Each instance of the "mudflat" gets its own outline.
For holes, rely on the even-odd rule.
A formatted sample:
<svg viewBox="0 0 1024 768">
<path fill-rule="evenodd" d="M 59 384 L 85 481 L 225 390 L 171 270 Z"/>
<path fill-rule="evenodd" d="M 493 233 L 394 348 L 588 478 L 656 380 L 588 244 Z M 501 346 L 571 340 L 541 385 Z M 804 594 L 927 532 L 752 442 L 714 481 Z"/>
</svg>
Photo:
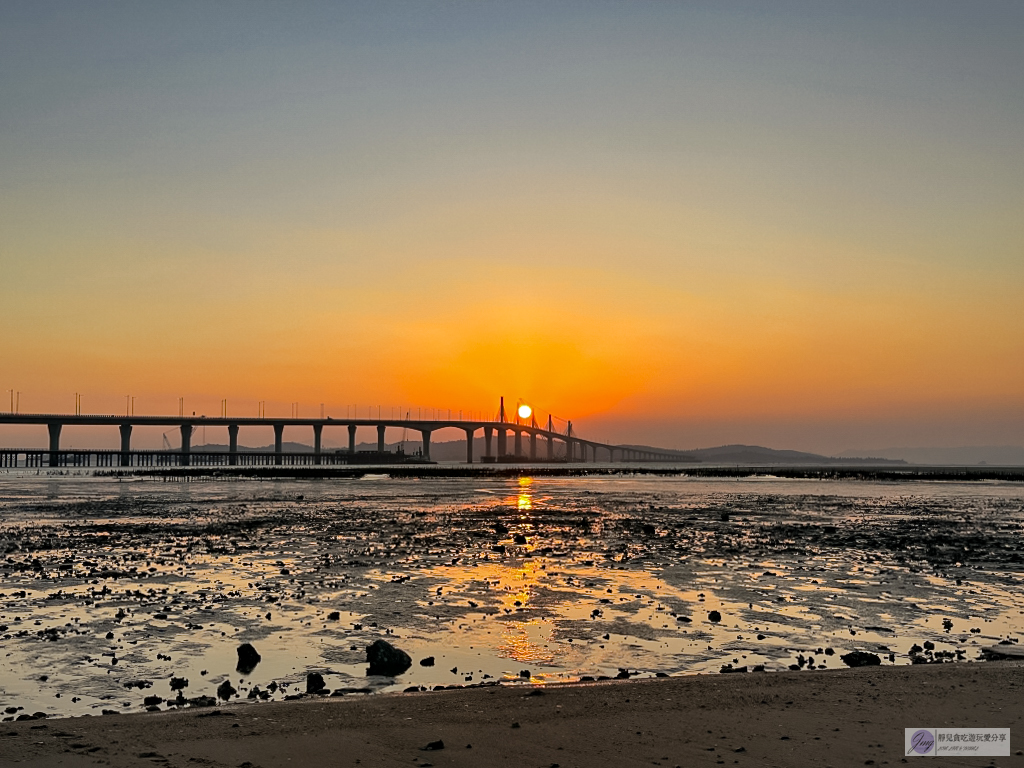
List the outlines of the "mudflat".
<svg viewBox="0 0 1024 768">
<path fill-rule="evenodd" d="M 941 759 L 940 765 L 1023 765 L 1024 662 L 1003 661 L 790 672 L 707 675 L 545 686 L 522 685 L 281 702 L 242 702 L 215 708 L 4 723 L 0 732 L 0 765 L 43 766 L 143 765 L 266 768 L 311 765 L 350 766 L 557 766 L 561 768 L 603 766 L 849 766 L 902 764 L 905 727 L 998 727 L 1011 729 L 1010 757 Z"/>
</svg>

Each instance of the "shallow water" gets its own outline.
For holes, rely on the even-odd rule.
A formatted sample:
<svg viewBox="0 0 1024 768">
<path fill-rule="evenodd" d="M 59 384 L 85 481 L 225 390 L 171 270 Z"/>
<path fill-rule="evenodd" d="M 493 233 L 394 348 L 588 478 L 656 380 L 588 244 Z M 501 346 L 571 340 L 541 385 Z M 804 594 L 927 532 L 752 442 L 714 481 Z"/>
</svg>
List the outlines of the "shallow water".
<svg viewBox="0 0 1024 768">
<path fill-rule="evenodd" d="M 188 678 L 185 697 L 212 696 L 226 678 L 244 699 L 254 686 L 280 685 L 270 699 L 304 692 L 307 672 L 321 672 L 330 690 L 381 690 L 518 681 L 545 682 L 604 676 L 717 672 L 724 666 L 772 669 L 842 667 L 839 655 L 855 649 L 876 652 L 886 663 L 909 664 L 912 645 L 935 644 L 922 658 L 943 655 L 975 661 L 979 647 L 1018 637 L 1023 628 L 1024 488 L 1018 483 L 938 483 L 641 477 L 468 479 L 217 480 L 193 482 L 8 473 L 0 475 L 0 706 L 6 718 L 33 712 L 64 715 L 140 710 L 147 695 L 171 700 L 170 677 Z M 396 679 L 366 676 L 365 646 L 381 637 L 411 654 L 414 666 Z M 236 647 L 253 642 L 263 659 L 248 676 L 235 671 Z M 432 655 L 434 667 L 417 663 Z"/>
</svg>

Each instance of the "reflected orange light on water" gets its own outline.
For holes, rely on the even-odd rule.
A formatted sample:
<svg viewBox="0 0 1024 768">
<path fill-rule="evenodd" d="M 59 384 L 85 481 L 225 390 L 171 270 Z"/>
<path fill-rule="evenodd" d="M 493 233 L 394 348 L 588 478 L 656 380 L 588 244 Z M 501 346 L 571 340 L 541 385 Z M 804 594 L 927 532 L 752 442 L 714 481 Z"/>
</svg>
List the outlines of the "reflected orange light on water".
<svg viewBox="0 0 1024 768">
<path fill-rule="evenodd" d="M 516 500 L 516 507 L 521 512 L 528 512 L 533 510 L 533 495 L 530 489 L 534 480 L 529 477 L 521 477 L 519 480 L 520 491 Z M 521 519 L 525 517 L 525 515 L 521 515 Z"/>
</svg>

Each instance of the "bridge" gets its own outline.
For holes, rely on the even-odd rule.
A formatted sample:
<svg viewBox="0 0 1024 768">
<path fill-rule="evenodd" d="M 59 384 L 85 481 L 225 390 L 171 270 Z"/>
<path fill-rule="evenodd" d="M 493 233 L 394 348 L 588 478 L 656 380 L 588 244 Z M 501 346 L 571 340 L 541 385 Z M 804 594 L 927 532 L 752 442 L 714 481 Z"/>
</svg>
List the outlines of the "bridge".
<svg viewBox="0 0 1024 768">
<path fill-rule="evenodd" d="M 356 456 L 356 432 L 359 427 L 376 428 L 378 453 L 382 459 L 386 452 L 385 432 L 389 429 L 410 430 L 421 434 L 422 460 L 430 462 L 431 434 L 444 428 L 464 431 L 467 443 L 466 463 L 474 463 L 474 436 L 482 430 L 485 448 L 482 461 L 540 461 L 597 462 L 603 453 L 609 462 L 670 461 L 679 459 L 675 453 L 650 451 L 586 440 L 573 433 L 572 424 L 568 422 L 564 432 L 556 431 L 551 416 L 542 428 L 532 418 L 529 423 L 516 418 L 508 419 L 503 404 L 495 420 L 380 418 L 309 418 L 99 415 L 0 413 L 0 425 L 38 425 L 47 427 L 49 440 L 48 449 L 0 449 L 0 466 L 135 466 L 168 465 L 189 466 L 195 463 L 222 463 L 232 467 L 240 463 L 319 464 L 350 463 Z M 62 429 L 67 426 L 116 426 L 120 433 L 120 451 L 62 450 L 60 444 Z M 131 445 L 133 428 L 145 426 L 180 429 L 181 446 L 179 451 L 133 451 Z M 274 434 L 274 450 L 272 455 L 238 451 L 238 438 L 241 427 L 272 427 Z M 227 452 L 192 452 L 191 441 L 195 428 L 204 426 L 220 426 L 228 429 L 229 445 Z M 283 437 L 286 430 L 312 429 L 313 454 L 284 453 Z M 324 428 L 346 428 L 348 435 L 348 450 L 326 453 L 321 449 Z M 542 457 L 538 451 L 538 442 L 544 443 Z M 508 443 L 509 432 L 513 443 L 511 452 Z M 556 442 L 560 449 L 556 457 Z"/>
</svg>

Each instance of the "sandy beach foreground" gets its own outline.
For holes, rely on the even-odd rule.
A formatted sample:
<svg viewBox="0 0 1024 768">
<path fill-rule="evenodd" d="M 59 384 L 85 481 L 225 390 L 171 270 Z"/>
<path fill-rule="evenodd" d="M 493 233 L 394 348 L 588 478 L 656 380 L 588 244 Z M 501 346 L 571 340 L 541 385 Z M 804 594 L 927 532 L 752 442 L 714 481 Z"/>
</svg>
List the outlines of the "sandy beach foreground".
<svg viewBox="0 0 1024 768">
<path fill-rule="evenodd" d="M 1021 718 L 1024 713 L 1024 663 L 989 662 L 790 673 L 713 675 L 544 687 L 513 686 L 253 704 L 173 712 L 6 723 L 0 733 L 0 765 L 41 766 L 144 765 L 267 768 L 302 765 L 359 766 L 605 766 L 851 766 L 903 763 L 904 727 L 1011 727 L 1011 756 L 998 758 L 940 759 L 944 765 L 1024 765 Z"/>
</svg>

